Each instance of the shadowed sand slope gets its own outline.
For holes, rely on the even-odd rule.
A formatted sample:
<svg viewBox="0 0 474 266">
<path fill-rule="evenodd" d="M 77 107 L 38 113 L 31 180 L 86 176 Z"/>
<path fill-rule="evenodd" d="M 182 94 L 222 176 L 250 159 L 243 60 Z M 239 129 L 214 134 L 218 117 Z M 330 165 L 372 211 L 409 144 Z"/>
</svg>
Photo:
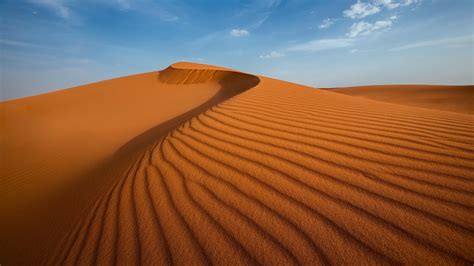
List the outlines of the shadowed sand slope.
<svg viewBox="0 0 474 266">
<path fill-rule="evenodd" d="M 330 89 L 330 91 L 353 96 L 357 96 L 380 101 L 417 107 L 463 113 L 474 114 L 474 86 L 444 86 L 422 85 L 384 85 L 382 86 L 367 86 L 344 88 L 340 88 Z"/>
<path fill-rule="evenodd" d="M 159 83 L 190 88 L 216 86 L 217 92 L 202 103 L 195 103 L 194 109 L 176 112 L 176 122 L 159 122 L 137 135 L 116 152 L 127 159 L 111 161 L 109 167 L 124 169 L 99 182 L 82 184 L 83 190 L 96 190 L 86 199 L 79 195 L 74 199 L 88 201 L 80 204 L 72 199 L 65 205 L 71 213 L 62 223 L 47 249 L 31 258 L 5 257 L 12 262 L 39 262 L 50 265 L 171 264 L 212 264 L 227 265 L 250 264 L 281 265 L 304 264 L 468 264 L 474 262 L 474 155 L 473 115 L 424 109 L 367 100 L 262 77 L 258 77 L 208 66 L 186 64 L 174 66 L 158 74 Z M 53 209 L 50 213 L 64 212 L 66 209 Z"/>
<path fill-rule="evenodd" d="M 115 179 L 123 175 L 129 165 L 139 157 L 143 150 L 173 128 L 214 105 L 257 84 L 260 80 L 253 76 L 216 67 L 185 63 L 177 63 L 160 72 L 154 72 L 115 79 L 50 93 L 1 103 L 0 148 L 1 163 L 0 198 L 0 236 L 0 263 L 8 262 L 7 258 L 15 262 L 23 261 L 27 264 L 33 263 L 53 246 L 57 245 L 56 238 L 61 236 L 75 219 L 82 214 L 82 209 L 90 206 L 95 198 L 106 190 Z"/>
</svg>

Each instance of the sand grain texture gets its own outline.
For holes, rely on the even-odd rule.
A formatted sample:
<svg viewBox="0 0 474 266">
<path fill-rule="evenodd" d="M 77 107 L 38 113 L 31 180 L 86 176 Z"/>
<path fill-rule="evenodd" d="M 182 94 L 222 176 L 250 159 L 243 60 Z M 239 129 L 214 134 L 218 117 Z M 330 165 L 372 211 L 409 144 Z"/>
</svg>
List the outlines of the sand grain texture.
<svg viewBox="0 0 474 266">
<path fill-rule="evenodd" d="M 14 154 L 3 159 L 1 187 L 9 201 L 1 204 L 9 218 L 2 226 L 1 261 L 14 264 L 80 265 L 139 264 L 297 265 L 336 264 L 471 264 L 474 260 L 474 131 L 474 118 L 465 109 L 444 111 L 369 100 L 216 67 L 180 62 L 163 71 L 124 78 L 53 93 L 2 103 L 4 111 L 2 154 Z M 38 128 L 17 132 L 24 125 L 47 126 L 41 137 L 59 139 L 52 148 L 41 146 L 37 136 L 22 145 Z M 95 138 L 65 131 L 54 135 L 53 121 L 70 130 L 93 130 Z M 98 104 L 88 112 L 79 98 L 79 94 Z M 124 97 L 114 96 L 117 92 L 111 84 L 119 84 Z M 21 108 L 38 108 L 32 113 L 22 114 Z M 103 118 L 93 122 L 84 111 Z M 132 105 L 123 113 L 118 112 L 124 104 Z M 51 217 L 46 222 L 34 221 L 42 217 Z M 56 96 L 61 106 L 51 105 Z M 31 218 L 19 223 L 18 216 Z M 41 156 L 46 162 L 35 162 Z"/>
</svg>

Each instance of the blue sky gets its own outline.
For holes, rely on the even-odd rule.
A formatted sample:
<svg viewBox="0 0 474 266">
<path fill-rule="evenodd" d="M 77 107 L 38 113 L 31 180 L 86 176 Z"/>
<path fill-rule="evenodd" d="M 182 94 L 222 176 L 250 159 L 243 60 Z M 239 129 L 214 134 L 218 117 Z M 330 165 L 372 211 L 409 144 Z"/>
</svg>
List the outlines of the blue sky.
<svg viewBox="0 0 474 266">
<path fill-rule="evenodd" d="M 474 40 L 474 0 L 468 0 L 212 0 L 0 0 L 0 27 L 1 99 L 11 99 L 130 74 L 159 70 L 176 61 L 190 61 L 218 65 L 318 87 L 329 87 L 371 84 L 405 84 L 409 83 L 440 84 L 473 84 Z"/>
</svg>

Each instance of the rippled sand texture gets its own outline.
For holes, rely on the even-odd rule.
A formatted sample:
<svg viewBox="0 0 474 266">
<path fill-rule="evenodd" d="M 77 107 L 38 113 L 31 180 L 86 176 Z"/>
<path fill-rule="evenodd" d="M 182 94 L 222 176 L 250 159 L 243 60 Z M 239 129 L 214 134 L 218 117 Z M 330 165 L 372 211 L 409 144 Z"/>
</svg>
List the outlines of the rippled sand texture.
<svg viewBox="0 0 474 266">
<path fill-rule="evenodd" d="M 343 94 L 362 97 L 385 102 L 432 109 L 463 113 L 474 114 L 474 85 L 462 86 L 445 86 L 423 85 L 386 85 L 382 86 L 367 86 L 344 88 L 339 88 L 331 89 L 331 91 Z"/>
<path fill-rule="evenodd" d="M 8 239 L 17 239 L 0 253 L 6 262 L 36 262 L 49 265 L 170 264 L 188 265 L 207 264 L 231 265 L 248 264 L 282 265 L 349 264 L 468 264 L 474 262 L 474 117 L 460 108 L 459 113 L 381 102 L 307 87 L 282 81 L 197 64 L 179 63 L 157 74 L 157 86 L 164 89 L 148 97 L 164 104 L 140 118 L 139 109 L 129 117 L 118 117 L 119 130 L 115 134 L 129 134 L 106 148 L 114 151 L 103 167 L 109 169 L 80 175 L 73 182 L 65 173 L 47 181 L 55 186 L 54 196 L 36 189 L 39 211 L 31 211 L 23 216 L 41 219 L 37 214 L 60 218 L 41 223 L 42 235 L 24 224 L 22 231 L 11 225 Z M 162 102 L 167 90 L 206 91 L 199 100 L 188 100 L 187 108 L 175 109 L 169 120 L 153 118 L 165 109 L 180 104 L 181 98 Z M 39 184 L 48 177 L 34 175 L 37 168 L 28 169 L 19 183 L 34 179 Z M 131 130 L 128 125 L 134 117 L 145 120 L 147 129 Z M 2 189 L 19 190 L 22 185 L 2 183 Z M 19 162 L 7 159 L 8 165 L 18 171 Z M 61 205 L 45 205 L 63 198 Z M 98 138 L 95 143 L 100 150 L 102 140 Z M 76 187 L 80 192 L 66 197 Z M 11 195 L 10 207 L 18 200 Z M 29 235 L 41 242 L 30 242 Z M 64 154 L 72 151 L 62 147 Z M 115 139 L 115 135 L 101 137 Z M 80 151 L 87 155 L 87 147 Z M 13 183 L 16 178 L 6 178 Z"/>
</svg>

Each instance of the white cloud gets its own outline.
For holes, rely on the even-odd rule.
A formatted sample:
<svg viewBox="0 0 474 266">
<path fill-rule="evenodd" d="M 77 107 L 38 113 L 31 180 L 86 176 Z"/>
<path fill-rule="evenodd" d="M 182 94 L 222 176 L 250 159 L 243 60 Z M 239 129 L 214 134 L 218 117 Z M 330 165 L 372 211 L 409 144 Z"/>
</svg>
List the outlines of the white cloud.
<svg viewBox="0 0 474 266">
<path fill-rule="evenodd" d="M 258 57 L 262 59 L 267 59 L 280 58 L 285 56 L 285 54 L 280 52 L 274 51 L 271 52 L 267 54 L 261 55 Z"/>
<path fill-rule="evenodd" d="M 473 46 L 474 44 L 474 35 L 467 35 L 469 36 L 464 36 L 448 38 L 418 42 L 413 43 L 394 48 L 390 49 L 390 51 L 398 51 L 410 49 L 426 47 L 435 46 L 445 46 L 449 47 L 449 46 L 453 47 L 466 46 Z"/>
<path fill-rule="evenodd" d="M 421 0 L 405 0 L 403 1 L 402 1 L 401 5 L 405 6 L 409 6 L 413 4 L 419 4 L 423 1 Z"/>
<path fill-rule="evenodd" d="M 335 19 L 327 18 L 325 19 L 324 19 L 318 27 L 321 29 L 329 28 L 331 26 L 335 23 Z"/>
<path fill-rule="evenodd" d="M 347 39 L 344 38 L 340 39 L 325 39 L 315 40 L 308 42 L 294 45 L 288 48 L 287 51 L 298 51 L 315 52 L 319 51 L 335 49 L 349 47 L 353 45 L 353 40 L 351 39 Z"/>
<path fill-rule="evenodd" d="M 380 5 L 384 6 L 389 9 L 393 9 L 397 8 L 402 4 L 393 0 L 374 0 L 374 4 L 376 5 Z"/>
<path fill-rule="evenodd" d="M 71 14 L 70 9 L 66 6 L 62 0 L 30 0 L 30 2 L 39 6 L 41 6 L 52 11 L 53 12 L 58 16 L 65 19 L 69 18 Z"/>
<path fill-rule="evenodd" d="M 396 15 L 392 15 L 392 17 L 391 15 L 389 19 L 392 20 L 397 20 L 399 17 Z"/>
<path fill-rule="evenodd" d="M 344 11 L 343 13 L 345 17 L 349 17 L 353 19 L 358 19 L 363 18 L 367 16 L 375 14 L 381 11 L 381 9 L 376 5 L 369 3 L 360 2 L 360 0 L 358 0 L 357 3 L 353 4 L 350 8 L 350 9 Z"/>
<path fill-rule="evenodd" d="M 234 37 L 239 37 L 248 36 L 249 34 L 249 32 L 247 30 L 243 29 L 233 29 L 230 31 L 230 35 Z"/>
<path fill-rule="evenodd" d="M 378 6 L 382 6 L 388 9 L 394 9 L 403 6 L 409 6 L 415 4 L 420 4 L 422 0 L 373 0 L 373 3 Z"/>
<path fill-rule="evenodd" d="M 352 54 L 357 52 L 360 50 L 356 49 L 351 49 L 349 52 Z"/>
<path fill-rule="evenodd" d="M 360 22 L 355 23 L 351 26 L 350 31 L 346 34 L 347 36 L 352 38 L 360 36 L 364 36 L 369 34 L 375 31 L 383 29 L 388 29 L 392 26 L 392 21 L 388 20 L 384 20 L 382 21 L 378 21 L 374 23 L 370 23 L 362 21 Z"/>
</svg>

